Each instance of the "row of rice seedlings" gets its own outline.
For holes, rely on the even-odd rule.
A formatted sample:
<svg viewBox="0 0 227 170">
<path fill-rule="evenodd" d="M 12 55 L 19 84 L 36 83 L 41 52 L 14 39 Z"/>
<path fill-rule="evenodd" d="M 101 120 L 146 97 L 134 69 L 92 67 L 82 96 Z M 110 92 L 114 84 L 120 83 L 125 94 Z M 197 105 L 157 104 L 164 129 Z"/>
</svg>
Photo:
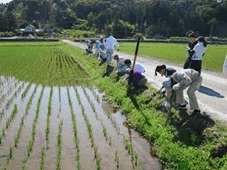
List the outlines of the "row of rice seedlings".
<svg viewBox="0 0 227 170">
<path fill-rule="evenodd" d="M 15 103 L 14 108 L 9 118 L 7 119 L 6 124 L 6 129 L 8 129 L 12 121 L 15 117 L 18 112 L 17 106 Z"/>
<path fill-rule="evenodd" d="M 70 59 L 68 56 L 68 55 L 65 55 L 64 57 L 68 66 L 70 66 L 70 69 L 72 64 Z"/>
<path fill-rule="evenodd" d="M 2 89 L 1 92 L 0 103 L 4 103 L 5 101 L 6 96 L 11 94 L 12 92 L 15 88 L 14 89 L 14 84 L 16 84 L 16 82 L 14 81 L 12 81 L 13 83 L 10 82 L 5 84 L 5 85 L 6 86 L 1 88 Z M 5 92 L 4 90 L 6 88 Z"/>
<path fill-rule="evenodd" d="M 24 124 L 24 117 L 22 117 L 21 120 L 18 131 L 17 130 L 17 134 L 14 140 L 14 147 L 18 148 L 17 147 L 17 145 L 19 141 L 20 137 L 22 133 L 22 129 Z"/>
<path fill-rule="evenodd" d="M 61 159 L 62 145 L 62 135 L 61 137 L 62 131 L 63 121 L 62 119 L 59 125 L 59 129 L 57 139 L 57 143 L 58 147 L 57 152 L 57 165 L 56 169 L 59 170 L 61 170 Z"/>
<path fill-rule="evenodd" d="M 41 150 L 41 155 L 40 166 L 40 170 L 44 170 L 45 157 L 46 155 L 45 148 L 44 146 Z"/>
<path fill-rule="evenodd" d="M 110 137 L 109 136 L 107 132 L 107 128 L 106 127 L 103 123 L 101 119 L 100 122 L 101 120 L 101 124 L 103 129 L 103 133 L 106 140 L 107 142 L 109 138 L 109 145 L 113 144 L 112 143 L 112 138 Z M 83 88 L 84 93 L 88 100 L 90 105 L 91 105 L 92 109 L 95 114 L 95 115 L 98 120 L 98 116 L 97 113 L 95 109 L 94 103 L 92 102 L 90 97 L 87 93 L 84 87 Z"/>
<path fill-rule="evenodd" d="M 92 92 L 95 97 L 97 102 L 100 104 L 100 100 L 99 95 L 94 91 L 94 87 L 92 90 Z"/>
<path fill-rule="evenodd" d="M 90 105 L 94 113 L 95 113 L 96 119 L 98 119 L 98 115 L 95 109 L 94 103 L 91 101 L 90 97 L 87 93 L 85 89 L 85 87 L 82 88 L 84 93 L 87 98 Z"/>
<path fill-rule="evenodd" d="M 85 112 L 84 106 L 81 103 L 80 97 L 78 92 L 76 88 L 73 89 L 75 90 L 78 101 L 80 104 L 82 112 L 82 114 L 84 118 L 87 128 L 91 144 L 92 149 L 93 148 L 95 156 L 97 169 L 100 170 L 101 168 L 101 160 L 102 160 L 100 155 L 98 153 L 98 146 L 97 148 L 94 144 L 95 141 L 94 136 L 92 129 L 92 127 L 90 123 L 86 113 Z"/>
<path fill-rule="evenodd" d="M 77 155 L 77 169 L 80 169 L 80 154 L 79 141 L 77 129 L 77 126 L 76 117 L 74 113 L 73 108 L 72 102 L 70 96 L 69 88 L 67 88 L 67 92 L 69 105 L 70 107 L 72 120 L 73 124 L 74 136 L 74 140 L 76 145 Z"/>
<path fill-rule="evenodd" d="M 14 147 L 17 147 L 17 145 L 19 141 L 22 131 L 22 128 L 24 124 L 24 117 L 21 118 L 20 126 L 17 132 L 17 134 L 14 140 Z M 8 155 L 7 156 L 7 162 L 5 166 L 9 164 L 9 162 L 13 157 L 13 150 L 14 150 L 12 146 L 10 146 Z"/>
<path fill-rule="evenodd" d="M 17 106 L 15 103 L 14 108 L 9 118 L 7 119 L 6 124 L 5 126 L 7 127 L 4 129 L 3 127 L 2 131 L 2 135 L 0 135 L 0 147 L 2 143 L 2 137 L 6 136 L 5 135 L 5 130 L 6 129 L 8 129 L 12 121 L 15 117 L 18 112 Z M 13 156 L 13 148 L 14 147 L 10 146 L 8 155 L 7 156 L 7 163 L 8 165 L 9 161 Z"/>
<path fill-rule="evenodd" d="M 8 155 L 7 156 L 7 165 L 9 162 L 11 158 L 12 160 L 13 154 L 13 148 L 14 147 L 10 146 Z"/>
<path fill-rule="evenodd" d="M 25 112 L 27 117 L 28 113 L 28 112 L 32 103 L 34 97 L 38 87 L 38 85 L 36 85 L 32 93 L 31 97 L 30 97 L 26 107 L 26 108 Z"/>
<path fill-rule="evenodd" d="M 24 82 L 22 82 L 20 86 L 16 89 L 12 97 L 8 100 L 6 104 L 6 108 L 8 109 L 13 102 L 13 101 L 17 96 L 17 95 L 21 90 L 24 85 Z"/>
<path fill-rule="evenodd" d="M 67 60 L 67 59 L 66 55 L 67 57 L 66 53 L 63 57 L 65 61 L 64 63 L 65 67 L 64 66 L 64 71 L 67 76 L 67 84 L 70 86 L 72 86 L 73 82 L 71 81 L 74 81 L 75 77 L 74 75 L 73 77 L 73 69 L 70 69 L 72 68 L 68 65 Z M 78 73 L 77 76 L 79 75 Z"/>
<path fill-rule="evenodd" d="M 105 126 L 102 122 L 101 122 L 102 127 L 103 129 L 103 133 L 106 140 L 107 142 L 108 138 L 107 130 Z"/>
<path fill-rule="evenodd" d="M 138 155 L 134 150 L 132 145 L 132 141 L 127 139 L 123 134 L 123 142 L 125 146 L 125 149 L 129 152 L 127 153 L 131 155 L 131 159 L 132 159 L 133 166 L 137 166 L 138 164 Z"/>
<path fill-rule="evenodd" d="M 51 87 L 49 100 L 48 105 L 48 109 L 47 120 L 46 135 L 46 146 L 48 149 L 49 145 L 49 140 L 50 126 L 50 119 L 52 107 L 52 101 L 53 91 L 53 87 Z"/>
<path fill-rule="evenodd" d="M 32 82 L 30 82 L 21 95 L 21 99 L 23 100 L 26 96 L 32 84 Z"/>
<path fill-rule="evenodd" d="M 120 133 L 120 128 L 117 123 L 116 121 L 111 115 L 110 111 L 108 109 L 104 109 L 105 113 L 111 122 L 111 123 L 117 132 L 119 135 Z"/>
<path fill-rule="evenodd" d="M 27 158 L 29 157 L 32 151 L 35 140 L 36 132 L 36 125 L 37 123 L 40 110 L 42 96 L 43 96 L 44 89 L 43 87 L 39 97 L 37 105 L 36 114 L 36 115 L 33 122 L 32 128 L 32 132 L 31 136 L 32 136 L 29 142 L 27 150 Z"/>
<path fill-rule="evenodd" d="M 49 63 L 48 68 L 49 74 L 48 81 L 49 79 L 49 84 L 54 83 L 53 80 L 54 82 L 53 78 L 54 76 L 52 75 L 56 73 L 55 72 L 54 70 L 56 67 L 54 62 L 50 62 L 52 61 L 52 57 L 51 56 L 48 60 L 48 65 Z"/>
</svg>

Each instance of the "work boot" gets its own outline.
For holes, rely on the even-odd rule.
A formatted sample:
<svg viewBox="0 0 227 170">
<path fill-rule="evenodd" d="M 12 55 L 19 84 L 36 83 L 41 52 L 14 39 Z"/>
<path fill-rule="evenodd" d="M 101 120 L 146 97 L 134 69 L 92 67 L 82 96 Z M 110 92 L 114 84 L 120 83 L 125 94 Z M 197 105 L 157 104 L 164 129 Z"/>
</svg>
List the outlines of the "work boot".
<svg viewBox="0 0 227 170">
<path fill-rule="evenodd" d="M 186 105 L 187 104 L 176 104 L 174 108 L 176 109 L 174 110 L 187 110 Z"/>
<path fill-rule="evenodd" d="M 190 116 L 191 117 L 198 117 L 200 113 L 200 110 L 197 110 L 195 109 Z"/>
</svg>

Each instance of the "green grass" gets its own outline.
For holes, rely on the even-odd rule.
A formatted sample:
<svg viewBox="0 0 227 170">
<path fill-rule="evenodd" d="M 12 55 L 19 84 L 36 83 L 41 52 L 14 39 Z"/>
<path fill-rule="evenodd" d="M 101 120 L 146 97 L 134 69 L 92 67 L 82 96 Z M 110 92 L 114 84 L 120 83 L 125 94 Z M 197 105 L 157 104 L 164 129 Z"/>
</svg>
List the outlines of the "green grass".
<svg viewBox="0 0 227 170">
<path fill-rule="evenodd" d="M 163 60 L 166 60 L 167 62 L 163 61 L 164 64 L 169 65 L 170 65 L 169 62 L 175 63 L 183 65 L 186 59 L 186 45 L 188 44 L 167 43 L 149 43 L 141 42 L 140 45 L 138 55 L 141 56 L 145 56 L 152 57 Z M 206 52 L 203 58 L 203 61 L 202 68 L 218 72 L 221 72 L 224 62 L 225 57 L 227 53 L 227 45 L 212 45 L 208 44 L 207 47 Z M 136 44 L 134 43 L 120 43 L 120 51 L 123 52 L 134 54 Z"/>
</svg>

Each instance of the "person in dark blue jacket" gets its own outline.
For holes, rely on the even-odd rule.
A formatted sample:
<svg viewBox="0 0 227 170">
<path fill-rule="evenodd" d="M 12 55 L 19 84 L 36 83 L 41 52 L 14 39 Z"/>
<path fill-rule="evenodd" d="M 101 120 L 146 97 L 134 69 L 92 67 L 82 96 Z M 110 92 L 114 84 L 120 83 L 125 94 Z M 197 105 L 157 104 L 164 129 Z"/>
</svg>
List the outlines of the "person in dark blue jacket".
<svg viewBox="0 0 227 170">
<path fill-rule="evenodd" d="M 176 72 L 176 70 L 172 68 L 166 68 L 166 65 L 158 65 L 155 70 L 155 75 L 156 77 L 158 72 L 162 77 L 163 75 L 167 78 L 170 77 L 172 74 Z"/>
</svg>

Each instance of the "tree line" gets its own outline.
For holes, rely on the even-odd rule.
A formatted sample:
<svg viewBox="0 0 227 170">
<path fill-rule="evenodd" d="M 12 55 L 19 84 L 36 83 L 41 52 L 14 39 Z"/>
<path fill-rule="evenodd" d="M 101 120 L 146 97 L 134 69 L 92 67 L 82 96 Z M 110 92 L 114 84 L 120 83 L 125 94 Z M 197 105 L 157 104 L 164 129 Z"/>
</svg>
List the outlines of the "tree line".
<svg viewBox="0 0 227 170">
<path fill-rule="evenodd" d="M 156 36 L 162 36 L 166 37 L 175 36 L 185 36 L 186 33 L 192 30 L 202 35 L 207 36 L 215 35 L 215 30 L 223 28 L 227 23 L 227 1 L 224 0 L 219 3 L 215 0 L 133 0 L 109 0 L 105 1 L 101 0 L 14 0 L 7 4 L 0 4 L 0 32 L 9 31 L 17 33 L 19 28 L 24 28 L 26 25 L 31 24 L 38 28 L 50 28 L 56 31 L 64 29 L 70 29 L 92 31 L 98 34 L 112 32 L 117 38 L 128 38 L 134 36 L 132 35 L 141 34 L 148 38 Z M 227 33 L 223 33 L 217 36 L 225 37 Z"/>
</svg>

